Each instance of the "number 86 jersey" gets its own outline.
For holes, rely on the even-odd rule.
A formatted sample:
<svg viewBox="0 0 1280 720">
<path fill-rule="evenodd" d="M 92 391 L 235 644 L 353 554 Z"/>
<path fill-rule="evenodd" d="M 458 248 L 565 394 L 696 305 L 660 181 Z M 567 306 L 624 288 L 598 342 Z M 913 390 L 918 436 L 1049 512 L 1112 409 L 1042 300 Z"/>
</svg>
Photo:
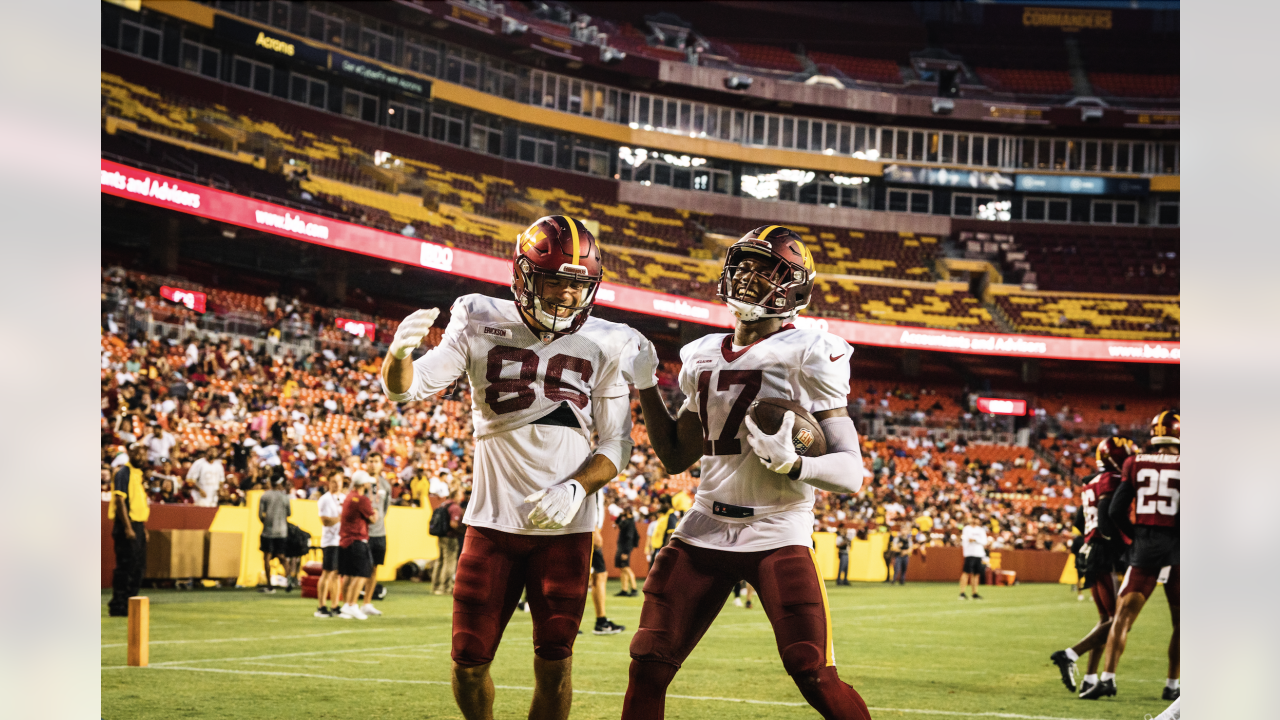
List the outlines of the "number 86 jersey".
<svg viewBox="0 0 1280 720">
<path fill-rule="evenodd" d="M 683 409 L 697 414 L 702 422 L 704 439 L 700 481 L 694 508 L 721 521 L 754 522 L 774 514 L 802 510 L 801 544 L 807 544 L 812 528 L 813 486 L 771 471 L 762 464 L 747 443 L 748 432 L 744 423 L 749 405 L 760 397 L 795 400 L 811 413 L 847 407 L 850 384 L 850 344 L 833 334 L 788 325 L 744 348 L 733 344 L 733 334 L 711 334 L 685 346 L 681 352 L 680 386 L 687 399 Z M 716 511 L 717 503 L 751 509 L 751 516 L 743 517 L 745 511 Z"/>
</svg>

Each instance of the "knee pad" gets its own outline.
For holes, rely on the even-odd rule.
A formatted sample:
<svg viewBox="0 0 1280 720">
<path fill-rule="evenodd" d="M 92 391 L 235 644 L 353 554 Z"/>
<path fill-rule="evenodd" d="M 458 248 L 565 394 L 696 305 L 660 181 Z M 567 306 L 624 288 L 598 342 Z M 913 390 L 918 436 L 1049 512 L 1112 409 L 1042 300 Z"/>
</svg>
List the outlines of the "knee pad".
<svg viewBox="0 0 1280 720">
<path fill-rule="evenodd" d="M 487 643 L 479 636 L 469 632 L 462 631 L 453 633 L 451 659 L 462 667 L 475 667 L 492 662 L 496 648 Z"/>
<path fill-rule="evenodd" d="M 663 691 L 667 688 L 679 669 L 678 666 L 662 661 L 652 661 L 633 659 L 629 671 L 630 681 L 632 685 L 647 692 Z"/>
<path fill-rule="evenodd" d="M 800 676 L 809 673 L 814 673 L 826 667 L 825 658 L 825 648 L 814 642 L 797 642 L 784 647 L 780 653 L 785 671 L 796 678 L 796 682 L 800 683 Z"/>
<path fill-rule="evenodd" d="M 566 659 L 572 656 L 572 649 L 578 633 L 578 624 L 569 618 L 561 617 L 552 617 L 541 624 L 535 631 L 534 653 L 539 658 L 549 661 L 558 661 Z"/>
</svg>

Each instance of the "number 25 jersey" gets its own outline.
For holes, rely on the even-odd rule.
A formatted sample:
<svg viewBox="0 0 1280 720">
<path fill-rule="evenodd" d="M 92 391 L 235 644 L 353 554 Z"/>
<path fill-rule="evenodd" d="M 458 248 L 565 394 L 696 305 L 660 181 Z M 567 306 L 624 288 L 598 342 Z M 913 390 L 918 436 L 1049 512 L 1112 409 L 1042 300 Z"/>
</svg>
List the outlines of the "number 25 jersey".
<svg viewBox="0 0 1280 720">
<path fill-rule="evenodd" d="M 1180 454 L 1143 453 L 1133 456 L 1126 460 L 1122 470 L 1122 482 L 1132 484 L 1135 493 L 1134 512 L 1134 524 L 1140 526 L 1178 528 L 1180 504 Z"/>
<path fill-rule="evenodd" d="M 679 384 L 687 399 L 683 411 L 696 413 L 702 422 L 704 436 L 700 483 L 693 509 L 712 517 L 715 503 L 752 508 L 752 515 L 746 518 L 714 517 L 720 522 L 754 523 L 775 514 L 796 511 L 799 535 L 807 545 L 812 529 L 813 486 L 768 470 L 748 445 L 745 421 L 748 407 L 759 398 L 793 399 L 811 413 L 847 407 L 850 384 L 850 344 L 831 333 L 788 326 L 746 347 L 734 346 L 732 334 L 708 335 L 682 348 Z"/>
</svg>

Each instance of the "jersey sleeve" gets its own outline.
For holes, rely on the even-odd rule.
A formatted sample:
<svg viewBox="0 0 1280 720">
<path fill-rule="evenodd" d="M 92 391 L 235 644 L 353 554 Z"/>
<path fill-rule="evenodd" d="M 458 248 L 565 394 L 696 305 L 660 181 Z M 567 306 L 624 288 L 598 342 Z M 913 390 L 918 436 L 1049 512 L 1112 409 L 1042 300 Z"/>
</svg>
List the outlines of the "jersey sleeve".
<svg viewBox="0 0 1280 720">
<path fill-rule="evenodd" d="M 128 498 L 130 471 L 128 465 L 122 465 L 116 471 L 113 478 L 114 494 L 120 496 Z"/>
<path fill-rule="evenodd" d="M 690 359 L 695 350 L 695 343 L 691 343 L 680 348 L 681 368 L 678 375 L 679 386 L 686 399 L 681 411 L 697 412 L 697 386 L 696 375 L 690 365 Z"/>
<path fill-rule="evenodd" d="M 614 463 L 615 471 L 620 471 L 626 467 L 626 459 L 630 457 L 633 445 L 631 438 L 632 423 L 631 416 L 630 399 L 629 394 L 617 397 L 593 397 L 591 401 L 593 419 L 598 440 L 594 454 L 602 455 Z"/>
<path fill-rule="evenodd" d="M 630 363 L 634 361 L 637 344 L 632 341 L 634 330 L 626 328 L 610 335 L 610 347 L 606 349 L 607 361 L 593 380 L 591 392 L 591 398 L 613 398 L 629 396 L 629 388 L 622 374 L 623 363 Z"/>
<path fill-rule="evenodd" d="M 813 405 L 811 413 L 847 407 L 850 388 L 850 355 L 854 349 L 846 341 L 830 333 L 822 333 L 819 339 L 808 347 L 801 361 L 800 382 L 805 388 Z"/>
<path fill-rule="evenodd" d="M 413 380 L 405 393 L 394 393 L 389 390 L 384 377 L 379 373 L 383 391 L 388 399 L 397 403 L 418 400 L 433 396 L 448 387 L 466 372 L 468 359 L 468 345 L 467 330 L 470 323 L 467 297 L 456 299 L 451 308 L 451 318 L 440 343 L 413 363 Z"/>
</svg>

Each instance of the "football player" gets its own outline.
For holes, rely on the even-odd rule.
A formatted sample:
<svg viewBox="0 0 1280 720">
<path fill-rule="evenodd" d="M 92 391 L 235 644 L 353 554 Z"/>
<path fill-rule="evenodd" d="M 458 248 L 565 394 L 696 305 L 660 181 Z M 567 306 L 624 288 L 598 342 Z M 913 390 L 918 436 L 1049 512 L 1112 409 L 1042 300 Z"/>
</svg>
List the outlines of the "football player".
<svg viewBox="0 0 1280 720">
<path fill-rule="evenodd" d="M 795 231 L 774 224 L 751 231 L 728 249 L 718 291 L 737 317 L 733 333 L 708 335 L 682 348 L 679 381 L 687 401 L 673 419 L 656 388 L 657 359 L 651 344 L 641 336 L 634 363 L 623 367 L 638 390 L 652 447 L 668 472 L 679 473 L 701 460 L 701 482 L 694 505 L 677 527 L 670 543 L 658 552 L 643 589 L 645 596 L 639 627 L 631 643 L 630 681 L 624 702 L 623 720 L 662 719 L 668 685 L 720 611 L 737 582 L 743 579 L 755 587 L 773 629 L 783 664 L 807 701 L 827 719 L 868 719 L 867 707 L 856 691 L 837 677 L 826 589 L 812 550 L 814 486 L 839 493 L 856 493 L 862 484 L 862 462 L 855 427 L 847 411 L 852 346 L 832 333 L 792 325 L 795 314 L 809 304 L 816 274 L 812 257 Z M 830 452 L 822 457 L 799 457 L 792 440 L 794 413 L 787 413 L 777 434 L 764 434 L 747 415 L 750 404 L 761 397 L 795 400 L 820 420 Z"/>
<path fill-rule="evenodd" d="M 1085 559 L 1080 577 L 1080 589 L 1090 588 L 1099 614 L 1099 621 L 1091 631 L 1074 646 L 1053 653 L 1049 658 L 1060 670 L 1063 682 L 1069 691 L 1076 692 L 1075 662 L 1084 653 L 1089 653 L 1088 669 L 1082 680 L 1081 692 L 1087 692 L 1097 681 L 1098 666 L 1115 613 L 1117 591 L 1115 573 L 1125 551 L 1127 539 L 1117 531 L 1109 516 L 1109 508 L 1113 494 L 1121 479 L 1120 472 L 1125 462 L 1133 453 L 1133 443 L 1122 436 L 1103 439 L 1097 446 L 1095 456 L 1099 471 L 1081 491 L 1076 523 L 1082 534 L 1083 544 L 1079 554 Z"/>
<path fill-rule="evenodd" d="M 475 437 L 473 493 L 463 521 L 468 526 L 455 577 L 452 641 L 452 684 L 456 702 L 467 720 L 490 720 L 495 692 L 489 669 L 505 627 L 524 592 L 533 622 L 535 683 L 530 718 L 566 719 L 572 699 L 571 657 L 586 599 L 597 503 L 583 501 L 615 477 L 631 453 L 629 391 L 619 369 L 624 350 L 635 345 L 634 330 L 590 316 L 603 271 L 599 244 L 581 221 L 560 215 L 541 218 L 517 238 L 512 283 L 515 302 L 474 294 L 457 298 L 440 344 L 414 361 L 411 355 L 436 320 L 438 309 L 418 310 L 401 322 L 380 373 L 386 396 L 397 403 L 435 396 L 465 373 L 471 384 Z"/>
<path fill-rule="evenodd" d="M 1108 509 L 1111 520 L 1126 536 L 1133 538 L 1128 568 L 1120 588 L 1117 613 L 1107 638 L 1103 672 L 1098 683 L 1079 697 L 1087 699 L 1116 695 L 1115 671 L 1126 644 L 1128 633 L 1158 582 L 1163 582 L 1170 608 L 1173 631 L 1168 653 L 1169 663 L 1167 679 L 1161 698 L 1171 700 L 1178 698 L 1180 603 L 1179 513 L 1180 481 L 1180 415 L 1164 410 L 1153 419 L 1149 451 L 1127 458 L 1122 469 L 1122 477 Z M 1131 523 L 1128 516 L 1132 505 L 1135 520 Z"/>
</svg>

